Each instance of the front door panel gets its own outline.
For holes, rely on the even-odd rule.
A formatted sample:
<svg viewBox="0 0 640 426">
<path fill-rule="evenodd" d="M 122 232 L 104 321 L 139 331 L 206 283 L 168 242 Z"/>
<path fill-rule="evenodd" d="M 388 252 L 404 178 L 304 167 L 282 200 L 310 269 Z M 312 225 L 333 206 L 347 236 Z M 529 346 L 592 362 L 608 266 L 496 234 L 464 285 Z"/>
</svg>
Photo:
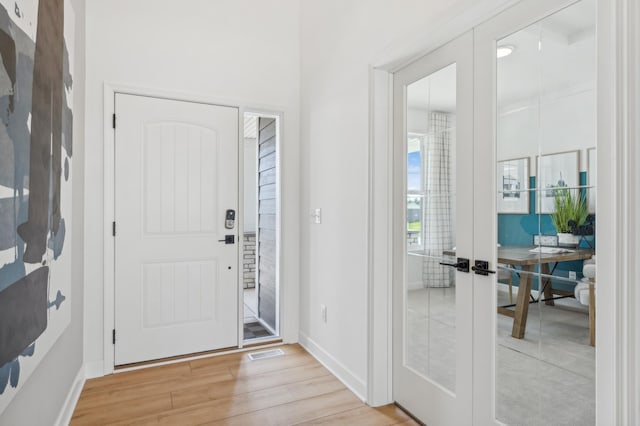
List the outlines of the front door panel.
<svg viewBox="0 0 640 426">
<path fill-rule="evenodd" d="M 237 142 L 238 116 L 237 109 L 217 106 L 118 94 L 116 98 L 117 127 L 115 148 L 116 180 L 116 341 L 115 360 L 117 365 L 229 347 L 237 345 L 237 244 L 226 244 L 225 235 L 237 236 L 237 225 L 230 229 L 225 227 L 227 209 L 237 210 Z"/>
</svg>

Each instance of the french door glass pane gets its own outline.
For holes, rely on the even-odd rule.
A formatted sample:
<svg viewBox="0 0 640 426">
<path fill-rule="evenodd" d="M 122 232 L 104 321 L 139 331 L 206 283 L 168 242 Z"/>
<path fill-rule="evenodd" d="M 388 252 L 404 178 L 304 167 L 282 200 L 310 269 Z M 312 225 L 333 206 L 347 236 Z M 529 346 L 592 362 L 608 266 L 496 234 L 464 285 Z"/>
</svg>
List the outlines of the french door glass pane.
<svg viewBox="0 0 640 426">
<path fill-rule="evenodd" d="M 405 365 L 424 377 L 455 393 L 456 378 L 456 315 L 455 311 L 456 301 L 455 269 L 439 264 L 443 262 L 451 262 L 455 257 L 455 179 L 456 65 L 452 64 L 408 86 L 407 91 L 407 205 L 406 225 L 408 258 L 405 288 L 406 306 L 405 319 L 406 323 L 404 357 Z"/>
<path fill-rule="evenodd" d="M 594 215 L 595 211 L 596 100 L 595 61 L 595 0 L 582 0 L 497 42 L 497 149 L 498 275 L 496 291 L 499 306 L 496 321 L 496 418 L 508 425 L 595 424 L 595 349 L 591 334 L 595 309 L 594 282 L 590 277 L 595 265 Z M 559 235 L 561 231 L 569 234 L 570 241 Z"/>
</svg>

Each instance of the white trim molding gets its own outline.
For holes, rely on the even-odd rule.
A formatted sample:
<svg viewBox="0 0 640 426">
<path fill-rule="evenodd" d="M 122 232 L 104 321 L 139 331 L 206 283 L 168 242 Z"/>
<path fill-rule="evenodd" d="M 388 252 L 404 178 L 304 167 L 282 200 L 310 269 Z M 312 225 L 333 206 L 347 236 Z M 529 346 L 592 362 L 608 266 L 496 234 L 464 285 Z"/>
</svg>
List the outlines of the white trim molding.
<svg viewBox="0 0 640 426">
<path fill-rule="evenodd" d="M 104 90 L 103 129 L 104 133 L 103 137 L 104 185 L 103 203 L 104 209 L 103 243 L 104 247 L 103 292 L 103 371 L 104 375 L 112 374 L 114 370 L 115 360 L 114 346 L 112 340 L 112 332 L 115 328 L 115 302 L 114 298 L 115 280 L 115 241 L 112 234 L 112 224 L 115 220 L 114 210 L 115 198 L 114 166 L 115 162 L 115 130 L 111 124 L 115 111 L 115 94 L 119 89 L 115 86 L 104 84 Z"/>
<path fill-rule="evenodd" d="M 598 418 L 598 424 L 640 425 L 640 316 L 637 311 L 640 304 L 640 292 L 638 288 L 640 244 L 640 173 L 638 166 L 640 159 L 640 6 L 636 0 L 601 0 L 600 4 L 604 22 L 598 24 L 612 29 L 607 33 L 610 51 L 599 50 L 602 57 L 599 72 L 606 81 L 602 81 L 603 92 L 598 94 L 609 102 L 597 106 L 605 111 L 608 107 L 616 114 L 611 114 L 610 132 L 597 135 L 600 141 L 611 140 L 608 157 L 613 171 L 609 181 L 604 182 L 606 190 L 611 190 L 611 197 L 599 206 L 609 202 L 614 206 L 613 216 L 605 216 L 602 221 L 598 210 L 598 222 L 601 232 L 611 232 L 615 243 L 611 254 L 613 270 L 603 271 L 602 278 L 610 280 L 616 290 L 613 295 L 616 309 L 612 314 L 616 329 L 614 337 L 616 356 L 614 391 L 610 397 L 616 412 L 616 418 Z M 609 344 L 611 339 L 607 338 L 605 344 Z M 601 222 L 607 227 L 603 230 Z M 598 379 L 607 380 L 599 375 Z"/>
<path fill-rule="evenodd" d="M 54 425 L 59 426 L 66 426 L 70 424 L 76 406 L 79 399 L 86 380 L 85 377 L 85 369 L 83 364 L 79 370 L 62 407 Z"/>
<path fill-rule="evenodd" d="M 370 97 L 371 101 L 369 115 L 370 131 L 369 156 L 369 211 L 368 224 L 369 228 L 368 243 L 368 303 L 367 400 L 370 406 L 381 406 L 393 402 L 392 389 L 392 359 L 391 306 L 392 298 L 391 294 L 392 270 L 391 235 L 392 201 L 391 178 L 392 146 L 389 142 L 392 138 L 392 76 L 388 72 L 370 68 Z"/>
<path fill-rule="evenodd" d="M 596 289 L 598 306 L 596 319 L 597 339 L 596 375 L 597 391 L 597 424 L 636 425 L 640 420 L 638 416 L 638 387 L 640 383 L 638 352 L 640 333 L 636 311 L 640 298 L 637 288 L 638 272 L 637 257 L 640 252 L 640 230 L 637 221 L 640 214 L 639 178 L 638 165 L 640 158 L 637 145 L 638 105 L 638 19 L 637 2 L 633 0 L 599 0 L 598 5 L 598 145 L 604 148 L 598 150 L 597 168 L 608 172 L 598 174 L 597 236 L 598 240 L 598 268 L 596 280 L 604 284 Z"/>
<path fill-rule="evenodd" d="M 299 344 L 321 364 L 326 368 L 360 399 L 366 403 L 367 387 L 364 381 L 360 379 L 350 370 L 323 348 L 305 334 L 300 331 L 299 340 Z"/>
<path fill-rule="evenodd" d="M 630 93 L 629 116 L 629 144 L 632 151 L 629 157 L 635 166 L 632 168 L 634 175 L 630 180 L 633 193 L 631 200 L 632 210 L 628 216 L 636 219 L 632 222 L 633 228 L 631 241 L 635 244 L 630 254 L 631 259 L 640 259 L 640 224 L 638 220 L 640 216 L 640 171 L 638 167 L 640 163 L 640 5 L 636 0 L 629 3 L 628 15 L 629 19 L 629 51 L 630 59 L 628 63 L 629 68 L 628 75 L 632 77 L 629 82 L 628 93 Z M 637 309 L 640 305 L 640 290 L 637 285 L 638 277 L 640 277 L 640 266 L 637 261 L 631 263 L 632 270 L 629 275 L 635 278 L 630 284 L 630 295 L 628 299 L 630 316 L 629 321 L 631 331 L 630 358 L 632 365 L 630 365 L 630 375 L 633 379 L 629 387 L 629 407 L 628 414 L 629 424 L 640 424 L 640 315 Z"/>
</svg>

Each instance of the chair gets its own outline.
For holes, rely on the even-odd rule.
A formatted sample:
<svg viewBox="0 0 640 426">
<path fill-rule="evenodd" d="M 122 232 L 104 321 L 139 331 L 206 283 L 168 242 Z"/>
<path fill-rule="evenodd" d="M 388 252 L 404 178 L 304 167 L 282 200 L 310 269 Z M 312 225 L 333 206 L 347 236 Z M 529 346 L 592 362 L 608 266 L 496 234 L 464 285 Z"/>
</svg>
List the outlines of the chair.
<svg viewBox="0 0 640 426">
<path fill-rule="evenodd" d="M 513 280 L 512 271 L 503 269 L 500 269 L 506 267 L 511 267 L 511 265 L 499 264 L 498 267 L 497 281 L 501 283 L 507 283 L 509 287 L 509 303 L 513 305 L 513 294 L 512 290 L 513 284 Z"/>
<path fill-rule="evenodd" d="M 512 290 L 513 284 L 513 280 L 512 271 L 503 269 L 501 268 L 511 268 L 513 265 L 502 264 L 498 264 L 497 281 L 501 283 L 507 283 L 509 287 L 509 303 L 513 305 L 513 294 Z M 502 246 L 498 242 L 497 246 L 498 248 Z"/>
<path fill-rule="evenodd" d="M 596 257 L 594 256 L 590 259 L 584 261 L 583 270 L 583 281 L 577 284 L 574 290 L 575 298 L 582 304 L 589 307 L 589 318 L 590 340 L 590 345 L 595 347 L 595 310 L 596 306 L 595 299 L 595 287 L 596 265 Z"/>
</svg>

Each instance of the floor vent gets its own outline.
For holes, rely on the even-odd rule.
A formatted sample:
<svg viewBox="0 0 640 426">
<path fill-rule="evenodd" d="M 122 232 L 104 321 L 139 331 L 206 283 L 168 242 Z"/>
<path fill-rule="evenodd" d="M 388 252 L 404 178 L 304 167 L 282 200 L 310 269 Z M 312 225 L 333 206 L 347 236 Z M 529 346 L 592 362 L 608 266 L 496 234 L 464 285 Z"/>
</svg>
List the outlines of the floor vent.
<svg viewBox="0 0 640 426">
<path fill-rule="evenodd" d="M 273 350 L 269 350 L 257 352 L 255 352 L 248 354 L 249 357 L 251 361 L 266 359 L 280 356 L 284 355 L 284 352 L 280 349 L 275 349 Z"/>
</svg>

